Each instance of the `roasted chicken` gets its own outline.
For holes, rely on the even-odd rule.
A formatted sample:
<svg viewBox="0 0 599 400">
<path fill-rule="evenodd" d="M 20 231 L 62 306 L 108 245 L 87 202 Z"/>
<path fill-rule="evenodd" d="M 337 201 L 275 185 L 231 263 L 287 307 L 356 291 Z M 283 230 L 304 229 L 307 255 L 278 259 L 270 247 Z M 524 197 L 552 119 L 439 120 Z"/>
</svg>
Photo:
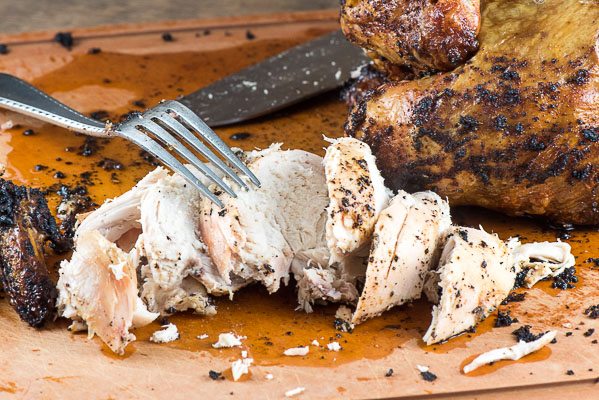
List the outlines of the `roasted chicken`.
<svg viewBox="0 0 599 400">
<path fill-rule="evenodd" d="M 483 3 L 482 24 L 479 36 L 480 51 L 464 65 L 450 72 L 410 81 L 396 81 L 382 85 L 353 107 L 346 125 L 346 132 L 370 144 L 386 182 L 394 189 L 412 191 L 430 189 L 449 199 L 451 205 L 476 205 L 515 215 L 542 216 L 560 223 L 599 224 L 599 7 L 596 2 L 549 0 L 538 2 L 530 0 L 490 0 Z M 363 28 L 387 25 L 389 8 L 386 2 L 371 1 L 370 21 Z M 397 38 L 382 28 L 378 33 L 388 38 L 378 40 L 378 48 L 386 46 L 387 59 L 399 62 L 388 55 L 396 52 L 396 45 L 386 39 Z M 346 1 L 344 8 L 344 20 L 347 9 L 354 2 Z"/>
<path fill-rule="evenodd" d="M 477 36 L 480 26 L 480 0 L 343 0 L 341 12 L 341 26 L 348 39 L 364 48 L 373 59 L 376 66 L 391 73 L 396 78 L 425 75 L 438 71 L 447 71 L 453 69 L 471 57 L 478 48 Z"/>
</svg>

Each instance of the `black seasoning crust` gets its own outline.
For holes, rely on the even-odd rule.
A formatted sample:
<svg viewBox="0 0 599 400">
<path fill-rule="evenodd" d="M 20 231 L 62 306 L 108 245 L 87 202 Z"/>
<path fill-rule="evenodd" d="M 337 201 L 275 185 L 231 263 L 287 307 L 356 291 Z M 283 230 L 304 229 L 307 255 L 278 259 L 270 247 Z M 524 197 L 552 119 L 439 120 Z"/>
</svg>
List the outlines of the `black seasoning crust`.
<svg viewBox="0 0 599 400">
<path fill-rule="evenodd" d="M 516 337 L 518 341 L 531 342 L 536 340 L 543 336 L 546 332 L 543 332 L 535 335 L 530 331 L 531 327 L 530 325 L 523 325 L 517 329 L 512 332 L 512 334 Z"/>
<path fill-rule="evenodd" d="M 67 241 L 62 237 L 50 212 L 42 192 L 38 190 L 16 185 L 0 178 L 0 279 L 13 307 L 22 319 L 34 327 L 41 327 L 44 323 L 53 314 L 56 292 L 54 284 L 50 278 L 45 264 L 43 250 L 45 241 L 49 240 L 56 251 L 66 251 L 68 247 Z"/>
<path fill-rule="evenodd" d="M 366 49 L 379 69 L 386 70 L 396 77 L 398 69 L 400 79 L 407 69 L 420 76 L 427 75 L 436 71 L 448 71 L 459 65 L 472 56 L 478 47 L 477 35 L 480 27 L 480 13 L 477 2 L 462 1 L 404 0 L 391 1 L 377 0 L 344 0 L 341 6 L 341 27 L 346 37 L 352 42 Z"/>
<path fill-rule="evenodd" d="M 599 67 L 595 46 L 598 33 L 599 8 L 591 4 L 547 0 L 542 4 L 521 0 L 511 2 L 491 1 L 484 3 L 481 36 L 481 51 L 465 65 L 450 72 L 412 81 L 389 82 L 380 87 L 365 101 L 354 106 L 348 118 L 345 132 L 369 143 L 386 181 L 392 188 L 410 191 L 434 190 L 453 205 L 476 205 L 515 215 L 542 216 L 557 222 L 587 225 L 599 224 L 599 104 L 596 100 L 599 89 L 599 78 L 593 72 Z M 522 11 L 516 23 L 511 12 L 515 7 Z M 382 12 L 378 22 L 384 24 Z M 545 15 L 555 15 L 549 20 Z"/>
</svg>

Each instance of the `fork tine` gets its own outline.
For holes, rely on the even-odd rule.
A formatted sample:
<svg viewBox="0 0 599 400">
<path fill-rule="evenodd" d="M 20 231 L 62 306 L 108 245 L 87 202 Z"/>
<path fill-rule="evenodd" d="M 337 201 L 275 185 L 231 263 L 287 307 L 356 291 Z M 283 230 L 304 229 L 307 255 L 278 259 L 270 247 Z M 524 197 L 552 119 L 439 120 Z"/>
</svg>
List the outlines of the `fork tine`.
<svg viewBox="0 0 599 400">
<path fill-rule="evenodd" d="M 188 144 L 205 157 L 225 174 L 240 186 L 246 189 L 249 189 L 245 182 L 230 168 L 220 159 L 186 127 L 166 112 L 158 111 L 151 111 L 146 113 L 147 117 L 152 118 L 156 118 L 166 125 L 176 134 L 184 140 Z"/>
<path fill-rule="evenodd" d="M 194 113 L 190 109 L 175 101 L 170 100 L 162 103 L 162 106 L 173 111 L 195 130 L 199 133 L 213 146 L 230 162 L 249 177 L 252 182 L 257 186 L 260 187 L 260 182 L 258 179 L 220 138 L 211 128 Z"/>
<path fill-rule="evenodd" d="M 188 149 L 178 141 L 167 131 L 155 122 L 148 118 L 145 118 L 138 123 L 153 134 L 165 144 L 174 150 L 178 154 L 184 158 L 205 175 L 209 177 L 213 181 L 223 190 L 233 197 L 237 197 L 232 188 L 230 187 L 204 163 L 200 160 Z"/>
<path fill-rule="evenodd" d="M 119 130 L 119 134 L 131 141 L 157 158 L 174 171 L 182 175 L 186 180 L 192 184 L 203 194 L 219 207 L 224 209 L 224 205 L 220 199 L 215 195 L 190 171 L 172 155 L 156 142 L 141 132 L 134 128 L 125 128 Z"/>
</svg>

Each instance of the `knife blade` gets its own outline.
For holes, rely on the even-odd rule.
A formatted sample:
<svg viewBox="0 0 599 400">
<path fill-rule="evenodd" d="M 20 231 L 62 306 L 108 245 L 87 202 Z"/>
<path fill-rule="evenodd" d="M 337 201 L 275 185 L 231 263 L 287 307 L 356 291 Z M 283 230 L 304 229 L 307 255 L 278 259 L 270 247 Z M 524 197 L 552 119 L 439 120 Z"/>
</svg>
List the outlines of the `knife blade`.
<svg viewBox="0 0 599 400">
<path fill-rule="evenodd" d="M 361 67 L 367 64 L 369 60 L 360 48 L 349 43 L 343 36 L 342 31 L 336 31 L 290 49 L 259 63 L 244 69 L 183 97 L 179 101 L 195 112 L 211 127 L 221 126 L 249 120 L 274 112 L 318 94 L 332 90 L 341 86 L 349 79 L 357 75 Z"/>
</svg>

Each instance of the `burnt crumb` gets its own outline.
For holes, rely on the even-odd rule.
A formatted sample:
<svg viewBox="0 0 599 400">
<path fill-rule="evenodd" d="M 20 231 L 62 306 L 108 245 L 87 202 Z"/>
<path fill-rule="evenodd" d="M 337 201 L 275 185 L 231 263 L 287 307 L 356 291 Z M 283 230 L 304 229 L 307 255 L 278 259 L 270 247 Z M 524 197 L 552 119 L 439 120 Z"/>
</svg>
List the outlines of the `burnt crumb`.
<svg viewBox="0 0 599 400">
<path fill-rule="evenodd" d="M 7 45 L 5 44 L 0 44 L 0 55 L 5 55 L 9 53 L 9 50 Z"/>
<path fill-rule="evenodd" d="M 102 52 L 101 48 L 97 47 L 93 47 L 89 49 L 88 48 L 87 54 L 94 55 L 98 54 Z"/>
<path fill-rule="evenodd" d="M 249 40 L 254 40 L 256 37 L 254 33 L 249 30 L 247 30 L 246 33 L 246 39 Z"/>
<path fill-rule="evenodd" d="M 526 294 L 525 292 L 521 293 L 510 292 L 505 300 L 503 300 L 501 304 L 505 305 L 511 302 L 521 302 L 525 300 Z"/>
<path fill-rule="evenodd" d="M 161 36 L 162 40 L 166 42 L 173 42 L 174 40 L 174 38 L 170 32 L 164 32 Z"/>
<path fill-rule="evenodd" d="M 512 334 L 516 337 L 518 341 L 531 342 L 536 340 L 543 336 L 544 333 L 534 334 L 530 331 L 531 327 L 530 325 L 523 325 L 517 329 L 512 332 Z"/>
<path fill-rule="evenodd" d="M 124 165 L 120 162 L 116 160 L 108 158 L 105 158 L 100 161 L 97 165 L 106 171 L 121 170 L 125 169 Z"/>
<path fill-rule="evenodd" d="M 59 171 L 55 171 L 57 172 L 52 176 L 56 179 L 64 179 L 66 176 L 63 172 Z"/>
<path fill-rule="evenodd" d="M 353 328 L 352 324 L 348 321 L 340 318 L 335 318 L 333 325 L 336 330 L 342 332 L 351 333 L 353 332 Z"/>
<path fill-rule="evenodd" d="M 494 327 L 506 327 L 518 322 L 518 318 L 512 318 L 510 314 L 510 311 L 505 312 L 498 311 L 497 319 L 496 319 Z"/>
<path fill-rule="evenodd" d="M 552 287 L 562 289 L 562 290 L 574 288 L 576 286 L 572 284 L 578 282 L 578 278 L 576 275 L 576 271 L 575 267 L 570 267 L 565 269 L 562 273 L 554 277 L 553 276 L 553 280 Z"/>
<path fill-rule="evenodd" d="M 461 239 L 467 242 L 468 240 L 468 235 L 467 231 L 460 229 L 458 232 L 459 235 Z"/>
<path fill-rule="evenodd" d="M 393 375 L 394 371 L 392 368 L 389 368 L 387 372 L 385 373 L 385 377 L 391 377 Z"/>
<path fill-rule="evenodd" d="M 25 136 L 30 136 L 34 135 L 34 131 L 32 129 L 29 129 L 25 130 L 21 133 Z"/>
<path fill-rule="evenodd" d="M 524 132 L 524 128 L 523 124 L 519 122 L 514 127 L 514 132 L 517 134 L 522 134 Z"/>
<path fill-rule="evenodd" d="M 584 314 L 593 319 L 598 319 L 599 317 L 599 304 L 595 305 L 593 305 L 584 310 Z"/>
<path fill-rule="evenodd" d="M 160 162 L 152 155 L 146 151 L 142 149 L 139 153 L 139 155 L 142 159 L 144 161 L 149 164 L 153 166 L 159 166 Z"/>
<path fill-rule="evenodd" d="M 571 376 L 575 374 L 573 370 L 568 370 L 567 369 L 566 374 Z"/>
<path fill-rule="evenodd" d="M 566 332 L 565 335 L 567 337 L 569 337 L 573 335 L 573 332 L 569 331 L 570 332 Z"/>
<path fill-rule="evenodd" d="M 215 370 L 210 370 L 209 373 L 209 377 L 213 380 L 221 380 L 225 379 L 221 372 L 213 371 Z"/>
<path fill-rule="evenodd" d="M 594 264 L 594 267 L 599 267 L 599 257 L 595 258 L 589 258 L 585 261 L 588 263 L 590 263 Z"/>
<path fill-rule="evenodd" d="M 48 169 L 48 166 L 40 164 L 36 164 L 34 167 L 34 171 L 38 172 L 44 170 Z"/>
<path fill-rule="evenodd" d="M 525 284 L 525 279 L 528 273 L 530 268 L 522 268 L 522 270 L 516 274 L 516 278 L 515 280 L 514 287 L 512 288 L 516 289 L 524 286 Z"/>
<path fill-rule="evenodd" d="M 293 336 L 295 334 L 291 331 L 287 331 L 286 333 L 285 331 L 285 335 L 289 336 Z"/>
<path fill-rule="evenodd" d="M 252 136 L 252 134 L 248 132 L 238 132 L 229 136 L 229 139 L 234 140 L 243 140 L 247 139 Z"/>
<path fill-rule="evenodd" d="M 109 114 L 107 111 L 103 110 L 98 110 L 91 113 L 90 112 L 90 117 L 93 119 L 100 121 L 105 122 L 109 119 Z"/>
<path fill-rule="evenodd" d="M 74 40 L 72 35 L 71 32 L 57 32 L 54 37 L 54 41 L 58 43 L 65 48 L 69 50 L 71 50 L 72 47 L 74 43 Z"/>
<path fill-rule="evenodd" d="M 595 331 L 595 329 L 593 328 L 589 328 L 588 330 L 583 333 L 583 334 L 585 337 L 589 337 L 593 335 Z"/>
<path fill-rule="evenodd" d="M 85 157 L 91 156 L 101 149 L 101 147 L 96 137 L 87 136 L 84 140 L 84 142 L 79 148 L 78 154 Z"/>
<path fill-rule="evenodd" d="M 132 102 L 133 105 L 140 108 L 145 108 L 147 107 L 145 102 L 142 100 L 136 100 Z"/>
<path fill-rule="evenodd" d="M 431 382 L 435 381 L 437 378 L 437 376 L 433 373 L 429 371 L 421 371 L 420 373 L 422 378 L 426 381 Z"/>
<path fill-rule="evenodd" d="M 594 127 L 594 128 L 583 129 L 581 132 L 583 137 L 591 142 L 598 142 L 599 140 L 599 133 L 598 128 Z"/>
<path fill-rule="evenodd" d="M 468 116 L 460 116 L 459 123 L 461 127 L 460 132 L 461 133 L 468 133 L 473 132 L 477 130 L 480 124 L 477 119 L 472 116 L 466 115 Z"/>
<path fill-rule="evenodd" d="M 589 77 L 590 75 L 588 70 L 584 69 L 581 69 L 576 72 L 575 76 L 570 79 L 569 82 L 574 84 L 580 86 L 584 85 L 588 83 L 590 79 Z"/>
</svg>

